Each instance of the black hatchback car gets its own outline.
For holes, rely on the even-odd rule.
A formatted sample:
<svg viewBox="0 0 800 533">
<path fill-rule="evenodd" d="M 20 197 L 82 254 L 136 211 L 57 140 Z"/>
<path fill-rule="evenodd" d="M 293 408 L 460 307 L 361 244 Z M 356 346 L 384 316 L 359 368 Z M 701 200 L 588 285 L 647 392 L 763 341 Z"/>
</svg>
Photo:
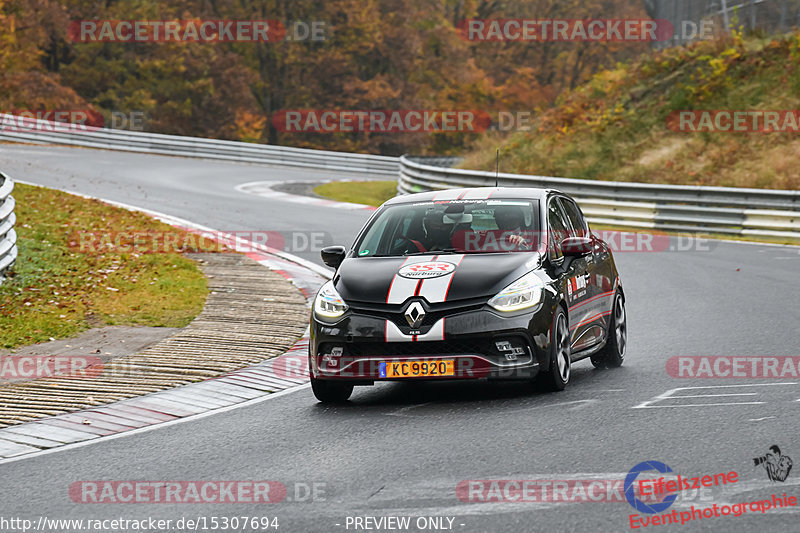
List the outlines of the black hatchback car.
<svg viewBox="0 0 800 533">
<path fill-rule="evenodd" d="M 375 212 L 358 235 L 351 249 L 333 246 L 322 250 L 323 262 L 336 269 L 335 276 L 318 291 L 311 314 L 310 371 L 313 393 L 322 403 L 348 400 L 355 385 L 371 385 L 380 380 L 519 379 L 538 381 L 551 390 L 563 390 L 569 381 L 572 363 L 589 357 L 595 366 L 617 367 L 623 363 L 627 340 L 625 297 L 609 245 L 592 234 L 576 201 L 555 190 L 516 188 L 473 188 L 413 194 L 390 199 Z"/>
</svg>

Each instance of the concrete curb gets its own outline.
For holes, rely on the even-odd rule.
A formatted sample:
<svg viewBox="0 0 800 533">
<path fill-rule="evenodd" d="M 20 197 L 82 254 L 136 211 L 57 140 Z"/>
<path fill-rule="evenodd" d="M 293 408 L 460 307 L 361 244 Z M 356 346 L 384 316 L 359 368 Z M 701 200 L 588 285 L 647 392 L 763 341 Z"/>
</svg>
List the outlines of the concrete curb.
<svg viewBox="0 0 800 533">
<path fill-rule="evenodd" d="M 241 254 L 214 253 L 210 254 L 187 254 L 191 258 L 196 259 L 207 278 L 210 292 L 201 313 L 187 326 L 155 344 L 133 353 L 104 362 L 93 362 L 82 373 L 58 375 L 45 374 L 37 379 L 8 383 L 0 388 L 0 425 L 12 426 L 51 415 L 90 408 L 211 378 L 277 356 L 291 347 L 292 342 L 304 333 L 307 314 L 307 299 L 280 275 Z"/>
<path fill-rule="evenodd" d="M 211 379 L 83 410 L 58 415 L 0 429 L 0 459 L 14 459 L 31 454 L 128 432 L 230 407 L 308 383 L 307 366 L 308 335 L 307 330 L 305 335 L 283 354 L 254 365 Z M 246 255 L 295 284 L 308 298 L 312 298 L 319 286 L 326 281 L 324 277 L 287 260 L 269 254 L 253 252 Z"/>
</svg>

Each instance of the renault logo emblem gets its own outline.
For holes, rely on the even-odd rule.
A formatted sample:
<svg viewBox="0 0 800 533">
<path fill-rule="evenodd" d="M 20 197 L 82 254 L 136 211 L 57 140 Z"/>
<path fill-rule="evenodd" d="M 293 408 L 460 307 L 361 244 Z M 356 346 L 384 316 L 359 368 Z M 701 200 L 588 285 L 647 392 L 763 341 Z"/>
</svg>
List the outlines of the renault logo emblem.
<svg viewBox="0 0 800 533">
<path fill-rule="evenodd" d="M 415 329 L 420 326 L 426 314 L 424 309 L 419 302 L 413 302 L 408 308 L 405 313 L 405 317 L 410 327 Z"/>
</svg>

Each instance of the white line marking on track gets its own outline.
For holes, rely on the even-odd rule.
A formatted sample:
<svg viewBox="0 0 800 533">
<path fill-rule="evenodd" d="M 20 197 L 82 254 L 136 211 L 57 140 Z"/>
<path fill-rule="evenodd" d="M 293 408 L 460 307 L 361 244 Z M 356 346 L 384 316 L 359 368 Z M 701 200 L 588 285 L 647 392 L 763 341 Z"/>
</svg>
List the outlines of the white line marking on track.
<svg viewBox="0 0 800 533">
<path fill-rule="evenodd" d="M 638 406 L 633 408 L 672 408 L 699 407 L 722 406 L 750 405 L 761 405 L 767 402 L 717 402 L 715 403 L 689 404 L 671 405 L 654 405 L 643 407 Z"/>
<path fill-rule="evenodd" d="M 558 406 L 575 405 L 568 410 L 577 410 L 588 406 L 593 403 L 598 402 L 598 400 L 594 399 L 584 399 L 582 400 L 577 400 L 573 401 L 561 402 L 553 404 L 548 404 L 541 407 L 554 407 Z"/>
<path fill-rule="evenodd" d="M 0 460 L 0 465 L 73 449 L 139 434 L 151 431 L 224 413 L 239 408 L 255 405 L 271 399 L 284 396 L 310 387 L 310 384 L 305 384 L 250 400 L 233 405 L 188 416 L 174 420 L 152 425 L 82 442 L 57 447 L 16 457 Z"/>
<path fill-rule="evenodd" d="M 307 205 L 315 205 L 325 207 L 353 210 L 359 210 L 376 211 L 376 207 L 363 204 L 351 203 L 295 194 L 274 190 L 274 187 L 288 183 L 297 184 L 301 183 L 312 184 L 318 184 L 334 182 L 371 181 L 372 180 L 341 180 L 323 179 L 321 180 L 268 181 L 257 181 L 240 184 L 234 187 L 237 192 Z"/>
<path fill-rule="evenodd" d="M 728 393 L 726 394 L 719 394 L 697 395 L 691 395 L 671 396 L 671 398 L 692 398 L 715 397 L 738 396 L 754 396 L 758 393 Z"/>
<path fill-rule="evenodd" d="M 396 410 L 386 414 L 389 416 L 410 416 L 405 414 L 414 409 L 429 405 L 434 402 L 425 402 L 427 403 L 418 404 L 404 407 Z"/>
<path fill-rule="evenodd" d="M 735 405 L 758 405 L 767 403 L 765 402 L 724 402 L 699 404 L 657 405 L 653 404 L 666 400 L 685 398 L 690 398 L 742 396 L 751 396 L 759 393 L 723 393 L 717 394 L 695 395 L 675 396 L 676 392 L 683 391 L 736 388 L 751 387 L 785 386 L 798 385 L 798 382 L 782 382 L 780 383 L 765 383 L 729 385 L 682 387 L 668 390 L 663 393 L 632 407 L 634 409 L 662 408 L 697 407 L 724 406 Z"/>
<path fill-rule="evenodd" d="M 523 407 L 519 407 L 504 409 L 502 413 L 507 414 L 519 412 L 529 412 L 533 407 L 537 409 L 573 405 L 567 409 L 570 410 L 578 410 L 601 401 L 597 399 L 584 399 L 582 400 L 578 400 L 553 403 L 547 403 L 531 405 L 526 405 Z"/>
</svg>

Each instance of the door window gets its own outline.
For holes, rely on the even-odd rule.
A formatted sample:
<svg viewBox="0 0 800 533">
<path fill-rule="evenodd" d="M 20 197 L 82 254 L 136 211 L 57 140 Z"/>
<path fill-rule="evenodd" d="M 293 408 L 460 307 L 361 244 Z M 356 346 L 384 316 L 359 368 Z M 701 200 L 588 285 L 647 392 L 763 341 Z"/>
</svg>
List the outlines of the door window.
<svg viewBox="0 0 800 533">
<path fill-rule="evenodd" d="M 570 236 L 589 237 L 589 230 L 588 225 L 583 215 L 574 201 L 564 198 L 560 198 L 560 201 L 572 229 Z"/>
<path fill-rule="evenodd" d="M 552 198 L 549 202 L 548 207 L 548 250 L 551 260 L 557 261 L 564 258 L 559 244 L 569 235 L 568 226 L 563 213 L 556 198 Z"/>
</svg>

